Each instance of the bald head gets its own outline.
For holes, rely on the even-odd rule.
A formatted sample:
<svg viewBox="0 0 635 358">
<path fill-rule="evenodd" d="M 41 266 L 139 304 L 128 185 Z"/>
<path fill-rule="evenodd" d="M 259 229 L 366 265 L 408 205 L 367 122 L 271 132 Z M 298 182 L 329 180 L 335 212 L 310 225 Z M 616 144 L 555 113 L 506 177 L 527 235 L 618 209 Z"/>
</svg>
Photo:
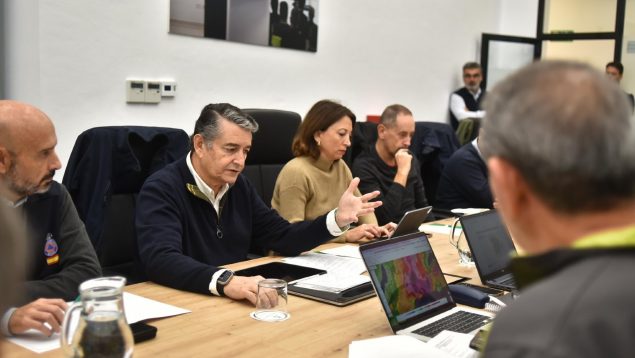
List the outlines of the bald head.
<svg viewBox="0 0 635 358">
<path fill-rule="evenodd" d="M 33 139 L 33 135 L 40 132 L 54 132 L 53 124 L 47 115 L 32 105 L 12 100 L 0 100 L 0 147 L 5 147 L 14 152 L 19 151 L 24 144 L 28 144 Z"/>
<path fill-rule="evenodd" d="M 61 165 L 55 150 L 57 140 L 53 124 L 46 114 L 31 105 L 11 100 L 0 100 L 0 183 L 4 185 L 0 190 L 0 195 L 11 201 L 15 201 L 32 194 L 47 191 L 56 170 L 60 169 Z"/>
</svg>

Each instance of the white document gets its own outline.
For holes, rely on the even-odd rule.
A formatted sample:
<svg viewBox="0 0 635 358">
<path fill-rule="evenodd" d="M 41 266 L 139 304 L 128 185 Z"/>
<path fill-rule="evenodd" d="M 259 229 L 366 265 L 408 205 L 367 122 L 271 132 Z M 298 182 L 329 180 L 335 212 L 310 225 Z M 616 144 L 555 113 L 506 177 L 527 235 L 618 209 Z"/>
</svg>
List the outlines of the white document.
<svg viewBox="0 0 635 358">
<path fill-rule="evenodd" d="M 451 235 L 452 229 L 452 224 L 428 223 L 420 225 L 419 230 L 424 232 L 434 234 Z M 462 231 L 460 224 L 457 224 L 455 231 L 455 236 L 458 236 Z"/>
<path fill-rule="evenodd" d="M 315 275 L 296 281 L 295 286 L 300 287 L 317 290 L 338 293 L 350 288 L 357 286 L 364 283 L 370 282 L 369 276 L 361 275 L 341 275 L 328 273 L 321 275 Z"/>
<path fill-rule="evenodd" d="M 359 246 L 353 245 L 338 245 L 337 247 L 323 250 L 319 251 L 323 253 L 339 256 L 350 257 L 361 259 L 361 255 L 359 250 Z"/>
<path fill-rule="evenodd" d="M 326 270 L 329 273 L 336 273 L 342 275 L 358 275 L 366 271 L 366 268 L 362 260 L 349 257 L 344 257 L 333 255 L 310 252 L 294 257 L 288 257 L 283 259 L 282 261 L 292 264 Z"/>
<path fill-rule="evenodd" d="M 130 324 L 153 318 L 159 318 L 173 316 L 192 312 L 191 311 L 163 303 L 126 292 L 124 292 L 124 308 L 127 321 Z M 41 353 L 60 348 L 60 334 L 54 334 L 50 337 L 46 337 L 38 331 L 34 330 L 30 330 L 17 337 L 8 337 L 7 340 L 23 347 L 37 353 Z M 72 303 L 73 302 L 69 302 L 69 307 Z"/>
<path fill-rule="evenodd" d="M 469 347 L 469 344 L 474 335 L 449 331 L 445 330 L 440 333 L 429 341 L 427 344 L 432 346 L 457 358 L 479 358 L 479 352 Z"/>
<path fill-rule="evenodd" d="M 479 213 L 490 210 L 491 209 L 485 208 L 456 208 L 451 210 L 451 212 L 459 214 L 468 215 L 476 214 Z"/>
<path fill-rule="evenodd" d="M 190 313 L 191 311 L 140 296 L 126 292 L 124 292 L 124 306 L 127 322 L 130 324 L 149 319 L 167 317 Z"/>
<path fill-rule="evenodd" d="M 440 350 L 413 337 L 404 335 L 393 335 L 382 337 L 352 342 L 349 346 L 349 358 L 382 358 L 386 357 L 397 358 L 426 357 L 445 358 L 451 358 L 452 356 Z"/>
</svg>

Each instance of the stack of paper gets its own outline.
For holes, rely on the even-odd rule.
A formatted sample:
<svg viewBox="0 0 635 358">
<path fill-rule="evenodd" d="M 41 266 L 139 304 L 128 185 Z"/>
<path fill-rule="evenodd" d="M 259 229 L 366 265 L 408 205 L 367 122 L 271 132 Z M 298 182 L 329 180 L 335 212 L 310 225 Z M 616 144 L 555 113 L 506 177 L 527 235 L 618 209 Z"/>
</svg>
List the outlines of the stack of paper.
<svg viewBox="0 0 635 358">
<path fill-rule="evenodd" d="M 361 274 L 367 270 L 361 258 L 350 257 L 346 255 L 355 255 L 355 250 L 359 256 L 359 251 L 357 247 L 350 245 L 345 245 L 334 249 L 326 250 L 322 253 L 311 252 L 295 257 L 290 257 L 282 260 L 288 263 L 303 266 L 326 270 L 327 274 L 312 276 L 294 282 L 296 286 L 321 291 L 339 293 L 347 289 L 366 283 L 370 282 L 369 277 Z"/>
<path fill-rule="evenodd" d="M 321 253 L 310 252 L 294 257 L 288 257 L 283 259 L 282 261 L 292 264 L 309 267 L 321 269 L 325 270 L 330 273 L 336 273 L 342 275 L 358 275 L 366 271 L 366 268 L 362 260 L 356 258 L 339 256 Z"/>
</svg>

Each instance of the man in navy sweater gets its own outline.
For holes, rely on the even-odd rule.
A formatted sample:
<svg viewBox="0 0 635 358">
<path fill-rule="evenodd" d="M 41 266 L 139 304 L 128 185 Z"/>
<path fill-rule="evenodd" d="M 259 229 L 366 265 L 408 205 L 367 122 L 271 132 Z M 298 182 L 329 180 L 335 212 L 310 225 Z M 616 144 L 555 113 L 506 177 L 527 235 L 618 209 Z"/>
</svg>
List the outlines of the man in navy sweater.
<svg viewBox="0 0 635 358">
<path fill-rule="evenodd" d="M 338 208 L 314 220 L 290 224 L 264 203 L 248 180 L 240 174 L 244 167 L 246 157 L 251 147 L 252 133 L 257 131 L 258 125 L 252 118 L 230 104 L 208 104 L 199 115 L 191 140 L 192 152 L 154 174 L 146 181 L 139 194 L 136 218 L 136 224 L 140 257 L 149 278 L 157 283 L 183 290 L 229 297 L 236 300 L 246 299 L 255 304 L 259 277 L 234 276 L 232 272 L 219 266 L 245 260 L 249 249 L 253 245 L 289 255 L 295 255 L 315 247 L 339 235 L 361 216 L 373 212 L 382 202 L 368 202 L 380 193 L 375 192 L 359 197 L 352 195 L 360 180 L 354 179 L 339 201 Z"/>
</svg>

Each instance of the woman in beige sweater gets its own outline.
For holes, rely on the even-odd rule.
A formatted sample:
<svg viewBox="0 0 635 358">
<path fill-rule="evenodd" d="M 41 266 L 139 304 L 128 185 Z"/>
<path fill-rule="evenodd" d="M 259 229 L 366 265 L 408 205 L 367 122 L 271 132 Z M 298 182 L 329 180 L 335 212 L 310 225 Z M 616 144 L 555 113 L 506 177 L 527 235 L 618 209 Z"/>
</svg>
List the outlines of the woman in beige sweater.
<svg viewBox="0 0 635 358">
<path fill-rule="evenodd" d="M 341 159 L 350 145 L 355 115 L 346 107 L 329 100 L 322 100 L 313 105 L 298 129 L 293 141 L 292 148 L 295 158 L 285 165 L 277 178 L 271 204 L 284 218 L 291 222 L 314 219 L 338 206 L 338 199 L 348 187 L 352 178 L 351 172 L 345 162 Z M 333 241 L 340 242 L 354 242 L 367 241 L 382 235 L 386 235 L 394 230 L 395 225 L 391 223 L 382 227 L 378 226 L 374 213 L 360 218 L 358 226 L 344 233 Z M 362 195 L 357 190 L 356 195 Z"/>
</svg>

